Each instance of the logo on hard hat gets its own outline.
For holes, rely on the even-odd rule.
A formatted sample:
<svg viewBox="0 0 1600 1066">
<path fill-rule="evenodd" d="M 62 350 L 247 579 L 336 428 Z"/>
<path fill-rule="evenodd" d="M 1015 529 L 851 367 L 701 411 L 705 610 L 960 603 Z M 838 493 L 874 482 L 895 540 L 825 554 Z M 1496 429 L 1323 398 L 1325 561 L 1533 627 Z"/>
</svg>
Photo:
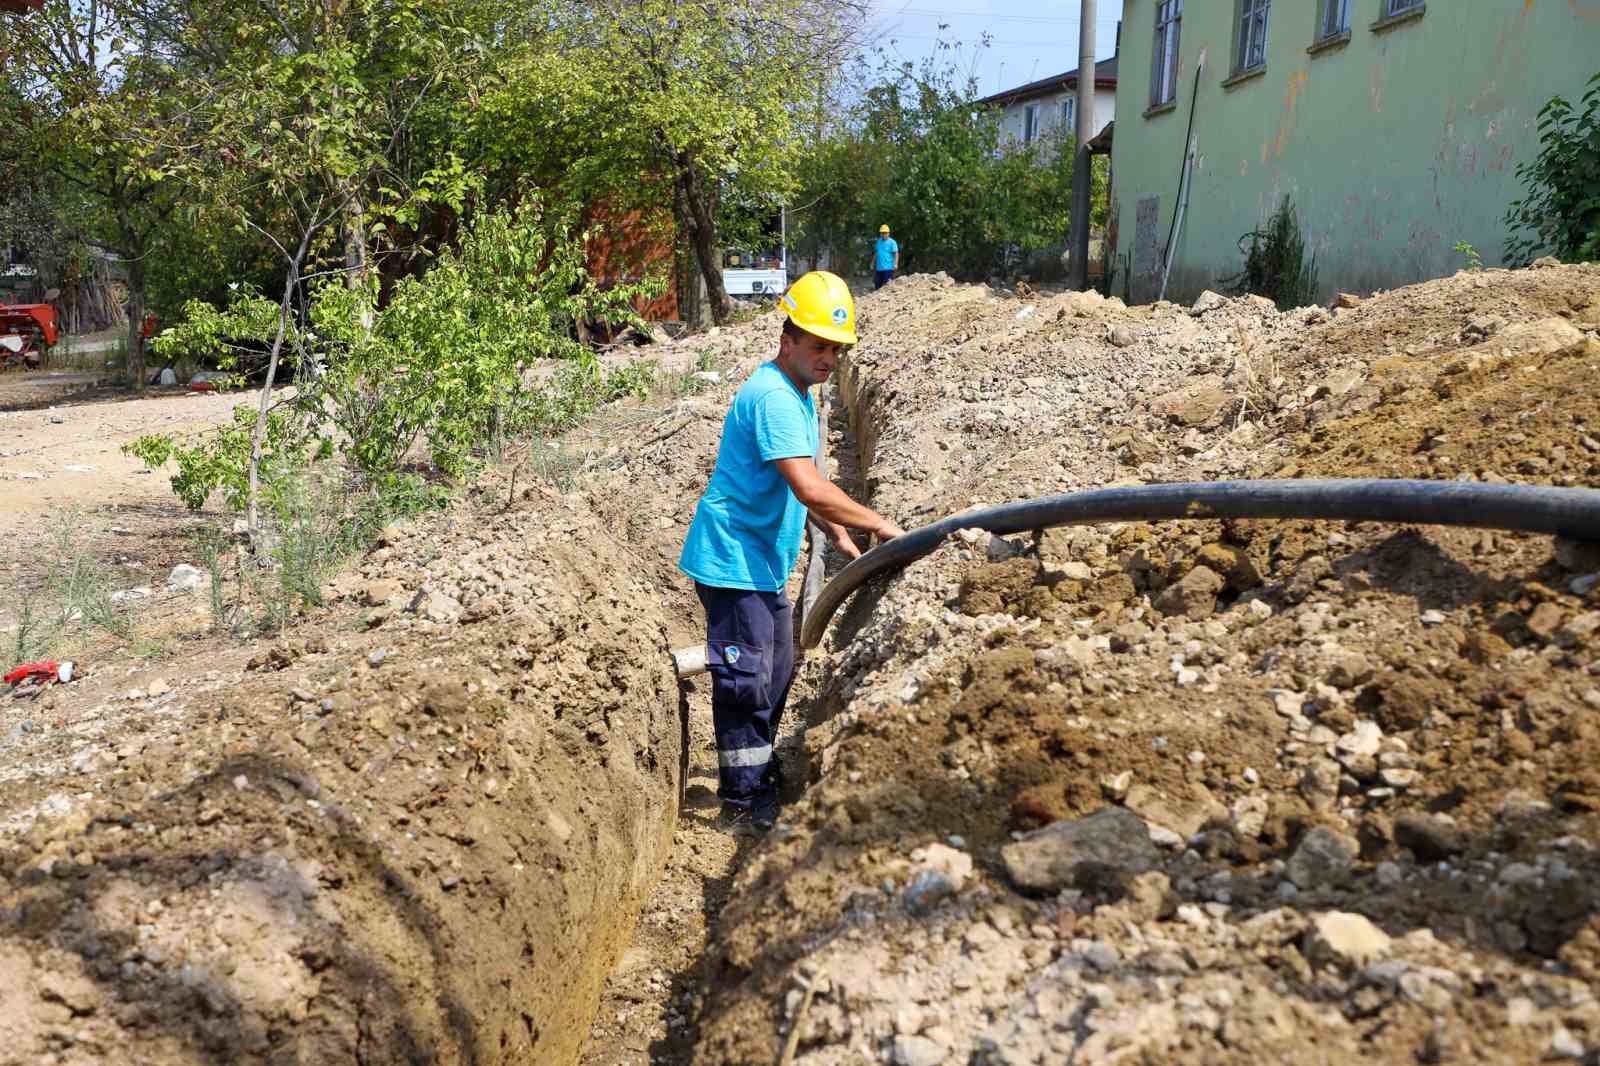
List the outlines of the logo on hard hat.
<svg viewBox="0 0 1600 1066">
<path fill-rule="evenodd" d="M 797 304 L 793 297 L 786 292 L 783 297 L 783 300 L 791 310 L 797 309 Z"/>
<path fill-rule="evenodd" d="M 833 323 L 837 326 L 843 327 L 848 322 L 849 314 L 846 308 L 841 306 L 833 309 L 832 314 Z"/>
<path fill-rule="evenodd" d="M 740 658 L 740 650 L 737 646 L 729 645 L 724 648 L 724 657 L 729 665 L 737 665 Z"/>
</svg>

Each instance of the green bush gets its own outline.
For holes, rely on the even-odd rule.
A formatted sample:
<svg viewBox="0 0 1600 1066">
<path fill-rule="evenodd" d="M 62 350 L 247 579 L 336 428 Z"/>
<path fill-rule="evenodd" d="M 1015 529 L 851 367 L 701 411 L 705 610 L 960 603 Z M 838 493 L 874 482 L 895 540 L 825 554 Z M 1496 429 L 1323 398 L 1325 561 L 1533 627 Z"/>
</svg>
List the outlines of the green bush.
<svg viewBox="0 0 1600 1066">
<path fill-rule="evenodd" d="M 1245 257 L 1244 270 L 1222 282 L 1238 294 L 1256 294 L 1271 298 L 1279 309 L 1285 311 L 1316 302 L 1319 285 L 1314 255 L 1308 260 L 1296 213 L 1290 198 L 1285 196 L 1264 228 L 1242 235 L 1238 244 Z"/>
<path fill-rule="evenodd" d="M 422 278 L 403 278 L 380 310 L 374 288 L 352 288 L 335 279 L 313 290 L 306 331 L 290 328 L 284 354 L 299 367 L 294 396 L 272 408 L 258 477 L 266 494 L 289 484 L 316 460 L 338 453 L 350 469 L 375 485 L 401 472 L 415 446 L 425 444 L 433 466 L 452 479 L 467 475 L 478 455 L 496 451 L 507 433 L 558 432 L 611 398 L 648 389 L 653 369 L 631 369 L 608 374 L 573 336 L 578 319 L 636 320 L 631 301 L 656 290 L 653 282 L 601 291 L 584 269 L 584 241 L 531 197 L 514 207 L 481 215 L 463 232 L 459 248 L 442 252 Z M 153 468 L 175 462 L 174 491 L 194 510 L 219 488 L 231 509 L 245 507 L 254 409 L 240 406 L 232 423 L 191 443 L 160 434 L 142 437 L 125 449 Z M 227 340 L 269 341 L 277 329 L 277 306 L 248 289 L 236 289 L 226 309 L 194 301 L 187 307 L 185 323 L 163 332 L 156 349 L 164 355 L 210 351 L 224 366 L 237 366 L 244 354 Z M 563 360 L 560 370 L 539 382 L 534 371 L 540 360 Z"/>
<path fill-rule="evenodd" d="M 248 494 L 248 471 L 252 434 L 257 415 L 255 407 L 243 404 L 234 409 L 232 421 L 188 444 L 166 434 L 143 435 L 121 449 L 154 470 L 171 461 L 178 469 L 170 481 L 175 494 L 191 510 L 199 511 L 214 491 L 221 490 L 227 507 L 238 512 L 245 508 Z M 270 487 L 319 458 L 327 457 L 333 448 L 330 440 L 310 434 L 298 411 L 291 407 L 269 411 L 261 464 L 258 473 L 261 484 Z"/>
<path fill-rule="evenodd" d="M 1513 231 L 1523 231 L 1506 243 L 1506 261 L 1513 265 L 1524 265 L 1540 254 L 1551 254 L 1568 262 L 1600 260 L 1600 72 L 1591 77 L 1578 114 L 1564 97 L 1554 97 L 1540 110 L 1538 122 L 1542 144 L 1538 157 L 1518 165 L 1517 174 L 1527 188 L 1527 195 L 1509 205 L 1504 221 Z"/>
</svg>

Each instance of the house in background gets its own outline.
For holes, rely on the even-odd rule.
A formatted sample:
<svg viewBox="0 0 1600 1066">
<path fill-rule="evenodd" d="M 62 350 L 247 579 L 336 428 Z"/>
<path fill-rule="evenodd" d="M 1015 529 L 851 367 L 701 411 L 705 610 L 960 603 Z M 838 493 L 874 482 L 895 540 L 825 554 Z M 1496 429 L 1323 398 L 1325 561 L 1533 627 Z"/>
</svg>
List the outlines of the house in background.
<svg viewBox="0 0 1600 1066">
<path fill-rule="evenodd" d="M 1456 243 L 1471 243 L 1489 266 L 1501 264 L 1509 232 L 1502 220 L 1508 204 L 1525 193 L 1515 168 L 1538 154 L 1537 113 L 1554 94 L 1576 101 L 1600 65 L 1600 6 L 1581 2 L 1440 0 L 1125 0 L 1117 126 L 1113 152 L 1117 263 L 1134 301 L 1151 300 L 1157 292 L 1189 144 L 1195 146 L 1190 185 L 1171 264 L 1168 299 L 1185 300 L 1241 271 L 1240 237 L 1264 223 L 1286 195 L 1292 197 L 1309 251 L 1314 251 L 1324 298 L 1336 290 L 1367 292 L 1452 273 L 1463 264 Z"/>
<path fill-rule="evenodd" d="M 1044 137 L 1075 129 L 1076 119 L 1078 73 L 1077 69 L 985 97 L 976 102 L 978 106 L 1002 109 L 1002 137 L 1014 143 L 1029 144 Z M 1118 59 L 1114 56 L 1095 64 L 1093 132 L 1097 134 L 1113 119 L 1116 100 Z"/>
<path fill-rule="evenodd" d="M 663 291 L 652 299 L 636 298 L 633 302 L 634 310 L 647 321 L 669 321 L 679 318 L 680 277 L 676 227 L 671 212 L 664 209 L 645 211 L 600 202 L 590 205 L 583 218 L 583 228 L 588 234 L 585 246 L 585 267 L 602 289 L 639 283 L 652 274 L 665 282 Z"/>
</svg>

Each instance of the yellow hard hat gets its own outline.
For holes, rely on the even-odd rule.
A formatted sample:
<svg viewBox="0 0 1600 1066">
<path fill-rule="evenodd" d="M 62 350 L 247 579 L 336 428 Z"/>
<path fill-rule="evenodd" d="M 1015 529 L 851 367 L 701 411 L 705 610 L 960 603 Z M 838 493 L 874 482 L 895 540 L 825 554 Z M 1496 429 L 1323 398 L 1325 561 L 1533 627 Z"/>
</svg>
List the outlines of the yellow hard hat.
<svg viewBox="0 0 1600 1066">
<path fill-rule="evenodd" d="M 812 271 L 797 279 L 780 299 L 778 306 L 797 327 L 822 339 L 846 345 L 857 344 L 855 305 L 850 290 L 842 278 L 828 271 Z"/>
<path fill-rule="evenodd" d="M 890 227 L 886 224 L 882 224 L 879 229 L 880 234 L 888 234 L 890 231 Z"/>
</svg>

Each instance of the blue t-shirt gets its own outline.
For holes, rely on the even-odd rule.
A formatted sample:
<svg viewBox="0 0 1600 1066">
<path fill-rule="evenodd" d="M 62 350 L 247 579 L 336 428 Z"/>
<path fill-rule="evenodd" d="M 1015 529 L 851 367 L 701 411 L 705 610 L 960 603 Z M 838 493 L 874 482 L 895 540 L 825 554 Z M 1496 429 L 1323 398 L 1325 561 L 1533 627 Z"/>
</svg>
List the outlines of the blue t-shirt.
<svg viewBox="0 0 1600 1066">
<path fill-rule="evenodd" d="M 889 237 L 881 237 L 876 241 L 875 250 L 875 270 L 894 270 L 896 258 L 899 251 L 899 247 L 896 241 Z"/>
<path fill-rule="evenodd" d="M 740 388 L 725 419 L 714 474 L 698 505 L 679 560 L 682 571 L 707 586 L 764 591 L 781 591 L 798 557 L 807 513 L 773 463 L 778 459 L 814 456 L 818 442 L 818 419 L 810 391 L 798 389 L 773 361 L 760 366 Z"/>
</svg>

